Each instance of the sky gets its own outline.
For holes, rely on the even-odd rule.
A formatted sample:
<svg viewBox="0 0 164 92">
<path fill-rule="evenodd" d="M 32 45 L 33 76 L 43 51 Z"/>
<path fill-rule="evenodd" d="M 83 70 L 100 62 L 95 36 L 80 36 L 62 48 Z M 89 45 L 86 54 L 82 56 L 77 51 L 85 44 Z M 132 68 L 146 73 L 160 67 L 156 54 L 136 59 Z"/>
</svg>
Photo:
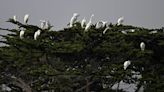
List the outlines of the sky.
<svg viewBox="0 0 164 92">
<path fill-rule="evenodd" d="M 14 16 L 12 15 L 17 15 L 18 20 L 22 22 L 25 14 L 29 14 L 30 16 L 29 20 L 29 24 L 41 25 L 39 20 L 49 20 L 52 25 L 54 26 L 54 30 L 58 30 L 63 28 L 66 27 L 70 20 L 74 12 L 81 14 L 78 20 L 80 21 L 85 17 L 88 21 L 91 15 L 92 14 L 96 15 L 93 18 L 93 23 L 95 23 L 102 20 L 114 23 L 116 23 L 118 18 L 122 16 L 123 16 L 125 20 L 124 24 L 132 25 L 137 26 L 149 28 L 160 28 L 164 26 L 164 0 L 0 0 L 0 27 L 6 27 L 13 26 L 10 24 L 5 22 L 8 18 L 12 18 Z"/>
</svg>

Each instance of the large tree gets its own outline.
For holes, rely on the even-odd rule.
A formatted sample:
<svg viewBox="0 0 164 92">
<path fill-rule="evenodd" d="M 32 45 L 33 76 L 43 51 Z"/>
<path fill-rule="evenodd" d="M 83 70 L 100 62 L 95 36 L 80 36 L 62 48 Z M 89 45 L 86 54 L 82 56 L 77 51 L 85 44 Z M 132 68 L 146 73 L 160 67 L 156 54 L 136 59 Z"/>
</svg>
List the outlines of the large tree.
<svg viewBox="0 0 164 92">
<path fill-rule="evenodd" d="M 86 33 L 80 25 L 80 22 L 75 23 L 73 27 L 69 28 L 65 28 L 61 30 L 56 31 L 51 29 L 51 26 L 45 29 L 42 29 L 36 25 L 24 24 L 18 21 L 14 21 L 13 19 L 9 19 L 9 21 L 6 21 L 16 25 L 16 29 L 10 29 L 0 28 L 0 30 L 4 30 L 9 31 L 7 35 L 0 34 L 4 40 L 1 40 L 1 44 L 5 44 L 0 47 L 0 84 L 5 85 L 11 88 L 13 92 L 39 92 L 43 91 L 56 92 L 91 92 L 89 91 L 99 92 L 126 91 L 123 89 L 121 89 L 119 84 L 122 82 L 136 85 L 136 92 L 140 90 L 143 86 L 145 92 L 160 92 L 164 91 L 164 34 L 163 29 L 149 29 L 138 27 L 131 26 L 127 25 L 122 25 L 110 24 L 100 28 L 96 29 L 95 25 L 91 25 L 91 27 Z M 131 60 L 131 65 L 124 71 L 123 65 L 126 60 Z M 38 40 L 34 40 L 34 34 L 37 30 L 41 30 L 41 33 L 37 39 Z M 143 51 L 141 50 L 140 45 L 141 41 L 145 43 L 145 50 Z M 25 31 L 23 39 L 19 37 L 21 29 Z M 110 28 L 105 34 L 103 32 L 107 26 Z"/>
</svg>

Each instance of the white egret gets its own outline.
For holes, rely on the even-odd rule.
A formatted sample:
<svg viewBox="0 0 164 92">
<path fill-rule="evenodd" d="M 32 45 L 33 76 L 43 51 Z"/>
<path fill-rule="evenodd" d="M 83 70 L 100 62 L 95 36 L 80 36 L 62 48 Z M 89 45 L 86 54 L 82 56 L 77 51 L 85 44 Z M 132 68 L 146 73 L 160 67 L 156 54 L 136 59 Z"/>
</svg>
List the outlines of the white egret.
<svg viewBox="0 0 164 92">
<path fill-rule="evenodd" d="M 39 28 L 44 29 L 45 28 L 46 22 L 45 20 L 40 20 L 41 22 L 41 26 L 40 24 L 41 27 Z"/>
<path fill-rule="evenodd" d="M 84 18 L 81 22 L 81 26 L 83 29 L 86 22 L 85 16 Z"/>
<path fill-rule="evenodd" d="M 126 34 L 127 34 L 127 31 L 126 30 L 122 30 L 121 33 Z"/>
<path fill-rule="evenodd" d="M 155 34 L 159 31 L 155 30 L 150 32 L 148 33 L 150 34 Z"/>
<path fill-rule="evenodd" d="M 145 44 L 146 43 L 142 42 L 140 44 L 141 51 L 144 51 L 145 49 Z"/>
<path fill-rule="evenodd" d="M 121 25 L 124 21 L 124 17 L 120 17 L 117 21 L 117 25 Z"/>
<path fill-rule="evenodd" d="M 128 31 L 130 32 L 135 32 L 135 29 L 131 29 L 131 30 Z"/>
<path fill-rule="evenodd" d="M 73 27 L 73 25 L 77 19 L 77 17 L 80 15 L 78 13 L 74 13 L 73 16 L 70 21 L 70 27 Z"/>
<path fill-rule="evenodd" d="M 37 39 L 41 32 L 41 30 L 37 30 L 34 34 L 34 40 L 38 40 Z"/>
<path fill-rule="evenodd" d="M 103 34 L 105 34 L 107 30 L 111 29 L 108 27 L 107 26 L 103 32 Z"/>
<path fill-rule="evenodd" d="M 26 25 L 29 19 L 29 14 L 26 14 L 24 17 L 24 23 L 26 23 Z"/>
<path fill-rule="evenodd" d="M 97 22 L 96 24 L 96 28 L 97 30 L 100 26 L 99 27 L 100 22 Z"/>
<path fill-rule="evenodd" d="M 17 20 L 17 18 L 15 14 L 13 17 L 14 22 L 18 21 Z"/>
<path fill-rule="evenodd" d="M 19 35 L 21 40 L 22 38 L 23 40 L 24 36 L 25 30 L 21 30 Z"/>
<path fill-rule="evenodd" d="M 125 61 L 123 65 L 124 65 L 124 70 L 128 69 L 126 68 L 132 63 L 130 62 L 132 61 L 129 60 Z"/>
<path fill-rule="evenodd" d="M 102 25 L 102 27 L 106 27 L 105 26 L 107 23 L 107 21 L 101 21 Z"/>
<path fill-rule="evenodd" d="M 95 14 L 92 14 L 89 21 L 86 26 L 85 29 L 85 31 L 89 31 L 87 30 L 91 27 L 92 19 L 94 15 Z"/>
</svg>

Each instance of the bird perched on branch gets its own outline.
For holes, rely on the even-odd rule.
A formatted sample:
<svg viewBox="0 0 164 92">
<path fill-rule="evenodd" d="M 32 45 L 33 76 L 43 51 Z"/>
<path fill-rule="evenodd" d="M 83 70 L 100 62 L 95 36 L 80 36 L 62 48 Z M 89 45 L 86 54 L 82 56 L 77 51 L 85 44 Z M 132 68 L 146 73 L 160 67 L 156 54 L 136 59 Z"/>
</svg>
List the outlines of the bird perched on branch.
<svg viewBox="0 0 164 92">
<path fill-rule="evenodd" d="M 132 61 L 128 60 L 124 62 L 124 70 L 128 69 L 126 68 L 132 63 L 130 62 Z"/>
<path fill-rule="evenodd" d="M 17 22 L 17 18 L 15 14 L 13 17 L 14 22 Z"/>
<path fill-rule="evenodd" d="M 38 40 L 37 39 L 41 32 L 40 28 L 39 30 L 37 30 L 34 34 L 34 40 Z"/>
<path fill-rule="evenodd" d="M 21 30 L 20 33 L 20 39 L 23 39 L 24 37 L 25 30 Z"/>
<path fill-rule="evenodd" d="M 73 28 L 73 25 L 77 19 L 80 15 L 78 13 L 74 13 L 72 18 L 71 19 L 69 24 L 71 28 L 72 26 Z"/>
<path fill-rule="evenodd" d="M 145 49 L 145 44 L 146 43 L 142 42 L 140 44 L 141 51 L 144 51 Z"/>
<path fill-rule="evenodd" d="M 94 18 L 94 14 L 92 14 L 89 21 L 86 26 L 85 29 L 85 31 L 89 31 L 87 30 L 91 27 L 92 21 L 93 16 Z"/>
<path fill-rule="evenodd" d="M 25 14 L 24 18 L 24 22 L 26 25 L 29 19 L 29 14 Z"/>
<path fill-rule="evenodd" d="M 107 30 L 111 29 L 108 27 L 107 26 L 103 32 L 103 34 L 105 34 Z"/>
<path fill-rule="evenodd" d="M 86 22 L 85 16 L 81 22 L 81 26 L 83 29 Z"/>
<path fill-rule="evenodd" d="M 120 25 L 124 22 L 124 17 L 120 17 L 117 21 L 117 25 L 119 26 Z"/>
</svg>

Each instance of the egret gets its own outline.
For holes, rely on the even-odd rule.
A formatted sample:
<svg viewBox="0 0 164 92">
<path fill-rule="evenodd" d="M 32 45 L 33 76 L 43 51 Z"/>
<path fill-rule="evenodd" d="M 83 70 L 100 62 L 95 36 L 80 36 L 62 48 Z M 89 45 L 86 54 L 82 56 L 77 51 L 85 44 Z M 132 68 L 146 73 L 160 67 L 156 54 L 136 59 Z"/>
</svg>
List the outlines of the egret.
<svg viewBox="0 0 164 92">
<path fill-rule="evenodd" d="M 103 32 L 103 34 L 105 34 L 107 30 L 111 29 L 108 27 L 107 26 Z"/>
<path fill-rule="evenodd" d="M 141 51 L 144 51 L 145 49 L 145 44 L 146 43 L 142 42 L 140 44 Z"/>
<path fill-rule="evenodd" d="M 135 32 L 135 29 L 131 29 L 131 30 L 128 31 L 130 32 Z"/>
<path fill-rule="evenodd" d="M 100 22 L 97 22 L 96 25 L 96 29 L 100 28 L 99 27 Z"/>
<path fill-rule="evenodd" d="M 128 69 L 126 68 L 132 63 L 130 62 L 132 61 L 128 60 L 124 62 L 124 70 Z"/>
<path fill-rule="evenodd" d="M 41 22 L 41 29 L 44 29 L 46 24 L 46 21 L 44 20 L 40 20 Z"/>
<path fill-rule="evenodd" d="M 20 33 L 20 39 L 23 39 L 24 37 L 25 30 L 21 30 Z"/>
<path fill-rule="evenodd" d="M 126 34 L 127 34 L 127 31 L 126 30 L 122 30 L 121 33 Z"/>
<path fill-rule="evenodd" d="M 24 17 L 24 23 L 28 24 L 27 23 L 29 18 L 29 14 L 26 14 Z"/>
<path fill-rule="evenodd" d="M 14 15 L 13 18 L 14 22 L 18 21 L 17 20 L 16 15 Z"/>
<path fill-rule="evenodd" d="M 89 31 L 88 30 L 91 26 L 92 20 L 92 16 L 93 18 L 94 14 L 92 14 L 89 21 L 86 26 L 85 29 L 85 31 Z"/>
<path fill-rule="evenodd" d="M 81 26 L 83 29 L 86 22 L 85 16 L 84 18 L 81 22 Z"/>
<path fill-rule="evenodd" d="M 73 27 L 74 22 L 78 19 L 76 18 L 80 15 L 78 13 L 74 13 L 73 16 L 70 21 L 70 27 Z"/>
<path fill-rule="evenodd" d="M 102 27 L 106 27 L 105 26 L 107 23 L 107 21 L 101 21 L 102 25 Z"/>
<path fill-rule="evenodd" d="M 156 30 L 149 32 L 149 34 L 156 34 L 157 32 L 157 30 Z"/>
<path fill-rule="evenodd" d="M 37 39 L 41 32 L 41 30 L 37 30 L 34 34 L 34 40 L 38 40 Z"/>
<path fill-rule="evenodd" d="M 124 17 L 120 17 L 117 21 L 117 25 L 121 25 L 124 21 Z"/>
</svg>

